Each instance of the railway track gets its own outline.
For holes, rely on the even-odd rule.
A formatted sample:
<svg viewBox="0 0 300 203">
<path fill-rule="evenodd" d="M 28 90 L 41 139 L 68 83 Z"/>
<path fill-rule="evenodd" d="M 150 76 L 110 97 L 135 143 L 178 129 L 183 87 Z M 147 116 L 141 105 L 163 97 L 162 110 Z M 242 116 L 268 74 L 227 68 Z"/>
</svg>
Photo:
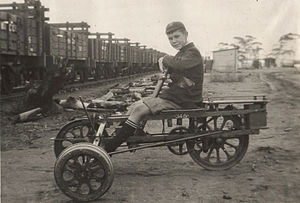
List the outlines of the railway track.
<svg viewBox="0 0 300 203">
<path fill-rule="evenodd" d="M 128 80 L 130 80 L 145 76 L 155 74 L 153 73 L 157 73 L 154 71 L 152 72 L 143 73 L 127 76 L 114 78 L 96 81 L 90 81 L 82 83 L 77 83 L 65 85 L 66 86 L 62 89 L 68 91 L 69 91 L 73 89 L 79 89 L 88 88 L 101 85 L 105 85 L 115 83 L 122 82 Z M 23 90 L 21 89 L 18 90 L 18 92 L 15 92 L 8 95 L 1 95 L 0 99 L 0 103 L 10 102 L 12 101 L 16 101 L 16 99 L 23 99 L 23 98 L 25 94 L 25 90 L 23 87 Z"/>
</svg>

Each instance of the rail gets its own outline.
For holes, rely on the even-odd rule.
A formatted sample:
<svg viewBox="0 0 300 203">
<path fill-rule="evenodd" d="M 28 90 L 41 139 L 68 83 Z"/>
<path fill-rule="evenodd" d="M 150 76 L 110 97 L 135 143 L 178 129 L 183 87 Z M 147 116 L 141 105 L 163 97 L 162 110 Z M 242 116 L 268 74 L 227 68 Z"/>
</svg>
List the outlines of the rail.
<svg viewBox="0 0 300 203">
<path fill-rule="evenodd" d="M 92 81 L 82 83 L 78 83 L 70 84 L 64 86 L 63 90 L 68 90 L 74 88 L 79 88 L 81 89 L 96 86 L 101 85 L 114 83 L 124 81 L 129 79 L 133 79 L 144 76 L 149 75 L 155 74 L 157 72 L 153 71 L 151 72 L 135 74 L 133 75 L 120 77 L 107 79 L 104 80 Z M 18 99 L 23 98 L 25 94 L 25 86 L 23 89 L 19 88 L 18 91 L 20 92 L 14 92 L 8 95 L 1 95 L 0 98 L 0 103 L 2 103 L 12 101 Z"/>
</svg>

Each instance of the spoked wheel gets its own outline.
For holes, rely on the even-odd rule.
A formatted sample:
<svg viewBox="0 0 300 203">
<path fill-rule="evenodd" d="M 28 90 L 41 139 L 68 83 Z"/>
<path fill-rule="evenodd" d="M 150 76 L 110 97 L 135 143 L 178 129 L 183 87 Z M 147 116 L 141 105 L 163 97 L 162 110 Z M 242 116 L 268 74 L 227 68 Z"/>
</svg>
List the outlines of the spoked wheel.
<svg viewBox="0 0 300 203">
<path fill-rule="evenodd" d="M 249 135 L 238 135 L 230 138 L 226 138 L 221 136 L 214 138 L 206 137 L 208 138 L 201 138 L 187 141 L 187 148 L 190 155 L 195 162 L 206 169 L 211 170 L 223 170 L 228 169 L 232 167 L 238 163 L 244 156 L 247 150 L 248 146 L 249 139 Z M 241 127 L 241 121 L 240 117 L 236 116 L 223 116 L 218 117 L 208 118 L 207 126 L 201 126 L 203 131 L 212 132 L 216 130 L 222 130 L 227 131 L 236 130 Z"/>
<path fill-rule="evenodd" d="M 185 141 L 181 141 L 183 142 L 178 142 L 171 144 L 167 146 L 170 152 L 171 152 L 176 155 L 184 155 L 188 153 L 188 152 Z M 180 126 L 175 128 L 170 131 L 170 134 L 181 134 L 188 133 L 189 131 L 186 127 Z"/>
<path fill-rule="evenodd" d="M 71 122 L 67 124 L 60 130 L 55 139 L 54 144 L 54 151 L 57 158 L 59 155 L 64 149 L 73 144 L 81 142 L 88 142 L 92 143 L 95 138 L 95 134 L 97 134 L 93 132 L 92 126 L 88 119 L 83 119 L 79 120 L 76 120 Z M 95 124 L 94 128 L 97 130 L 99 126 L 99 124 Z"/>
<path fill-rule="evenodd" d="M 71 146 L 66 149 L 61 153 L 56 161 L 54 168 L 54 172 L 55 180 L 58 186 L 62 191 L 66 195 L 75 200 L 80 201 L 90 201 L 95 200 L 101 197 L 111 186 L 113 182 L 114 176 L 113 166 L 108 154 L 101 148 L 94 145 L 90 143 L 78 143 Z"/>
</svg>

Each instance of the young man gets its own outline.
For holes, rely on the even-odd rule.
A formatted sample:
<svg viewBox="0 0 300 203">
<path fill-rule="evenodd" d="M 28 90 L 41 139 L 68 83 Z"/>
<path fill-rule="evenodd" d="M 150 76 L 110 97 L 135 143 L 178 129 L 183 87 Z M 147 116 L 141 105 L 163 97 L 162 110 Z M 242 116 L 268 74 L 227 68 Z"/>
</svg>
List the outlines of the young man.
<svg viewBox="0 0 300 203">
<path fill-rule="evenodd" d="M 172 82 L 169 86 L 169 88 L 161 92 L 157 98 L 145 98 L 136 104 L 130 113 L 128 120 L 123 124 L 121 128 L 116 131 L 116 136 L 110 140 L 101 144 L 102 147 L 108 152 L 112 152 L 124 142 L 129 136 L 133 135 L 135 131 L 139 126 L 140 121 L 142 121 L 145 116 L 158 113 L 164 110 L 187 108 L 195 108 L 202 100 L 203 76 L 203 63 L 200 53 L 193 43 L 189 43 L 187 39 L 188 37 L 188 33 L 183 23 L 179 22 L 172 22 L 166 26 L 166 33 L 172 47 L 179 51 L 175 56 L 169 56 L 167 55 L 159 59 L 159 62 L 162 63 L 170 75 Z"/>
</svg>

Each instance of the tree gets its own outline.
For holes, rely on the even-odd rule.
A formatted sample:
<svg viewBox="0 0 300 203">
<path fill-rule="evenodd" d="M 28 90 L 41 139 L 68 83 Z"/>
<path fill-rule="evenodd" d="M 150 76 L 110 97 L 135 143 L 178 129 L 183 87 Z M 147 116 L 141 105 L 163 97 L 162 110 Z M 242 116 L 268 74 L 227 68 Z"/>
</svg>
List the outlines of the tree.
<svg viewBox="0 0 300 203">
<path fill-rule="evenodd" d="M 297 47 L 296 46 L 295 40 L 296 40 L 300 39 L 300 35 L 295 33 L 289 33 L 284 35 L 283 35 L 279 38 L 278 43 L 276 43 L 273 47 L 272 51 L 268 54 L 268 56 L 278 58 L 282 58 L 286 56 L 290 56 L 293 58 Z"/>
<path fill-rule="evenodd" d="M 256 38 L 250 35 L 247 35 L 244 37 L 237 36 L 233 37 L 236 43 L 231 43 L 231 44 L 223 42 L 221 42 L 218 44 L 219 48 L 219 50 L 234 48 L 238 49 L 237 54 L 237 59 L 242 65 L 243 66 L 245 62 L 249 61 L 250 60 L 258 60 L 259 58 L 259 52 L 264 49 L 262 49 L 262 43 L 254 40 L 256 39 Z"/>
</svg>

